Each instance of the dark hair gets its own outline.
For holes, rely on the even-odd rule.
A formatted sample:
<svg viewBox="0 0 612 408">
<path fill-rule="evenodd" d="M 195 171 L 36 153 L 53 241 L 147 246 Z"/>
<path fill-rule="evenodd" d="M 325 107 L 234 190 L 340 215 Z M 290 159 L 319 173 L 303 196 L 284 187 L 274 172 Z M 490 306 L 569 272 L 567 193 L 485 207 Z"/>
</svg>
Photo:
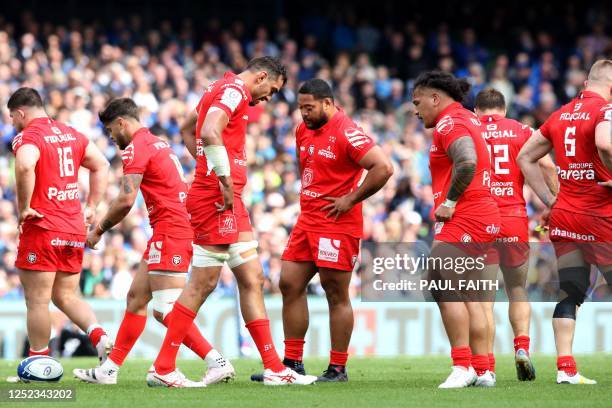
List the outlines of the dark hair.
<svg viewBox="0 0 612 408">
<path fill-rule="evenodd" d="M 9 110 L 14 110 L 24 106 L 31 107 L 43 107 L 43 103 L 42 99 L 40 95 L 35 89 L 27 87 L 22 87 L 15 91 L 11 96 L 8 101 L 7 106 Z"/>
<path fill-rule="evenodd" d="M 502 93 L 492 88 L 488 88 L 479 92 L 476 97 L 475 102 L 475 107 L 481 110 L 496 109 L 505 109 L 506 107 L 505 99 Z"/>
<path fill-rule="evenodd" d="M 421 87 L 425 88 L 436 89 L 442 91 L 456 101 L 462 102 L 470 88 L 470 84 L 464 79 L 459 79 L 450 73 L 436 70 L 425 72 L 419 75 L 416 80 L 414 85 L 414 89 Z"/>
<path fill-rule="evenodd" d="M 317 100 L 328 98 L 330 98 L 333 102 L 334 98 L 333 93 L 331 88 L 327 82 L 321 79 L 316 78 L 305 81 L 298 91 L 299 94 L 306 94 L 311 95 Z"/>
<path fill-rule="evenodd" d="M 287 72 L 285 67 L 278 58 L 268 56 L 252 58 L 248 63 L 246 69 L 252 72 L 261 71 L 265 71 L 273 79 L 277 79 L 280 75 L 283 79 L 283 87 L 286 83 L 287 79 Z"/>
<path fill-rule="evenodd" d="M 136 104 L 132 99 L 128 98 L 118 98 L 110 101 L 107 105 L 104 110 L 99 113 L 99 118 L 102 123 L 106 125 L 110 123 L 118 117 L 122 116 L 125 117 L 130 117 L 139 120 L 138 108 Z"/>
</svg>

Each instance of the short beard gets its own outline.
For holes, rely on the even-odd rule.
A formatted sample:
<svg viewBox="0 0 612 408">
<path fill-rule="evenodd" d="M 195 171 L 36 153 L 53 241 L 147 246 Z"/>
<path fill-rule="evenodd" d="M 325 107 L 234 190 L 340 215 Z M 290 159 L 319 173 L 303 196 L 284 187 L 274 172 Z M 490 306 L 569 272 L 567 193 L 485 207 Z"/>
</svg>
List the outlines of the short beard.
<svg viewBox="0 0 612 408">
<path fill-rule="evenodd" d="M 311 122 L 311 126 L 308 126 L 305 122 L 306 127 L 311 130 L 315 130 L 320 128 L 325 125 L 328 121 L 329 120 L 328 116 L 324 113 L 323 112 L 319 120 L 315 122 Z"/>
</svg>

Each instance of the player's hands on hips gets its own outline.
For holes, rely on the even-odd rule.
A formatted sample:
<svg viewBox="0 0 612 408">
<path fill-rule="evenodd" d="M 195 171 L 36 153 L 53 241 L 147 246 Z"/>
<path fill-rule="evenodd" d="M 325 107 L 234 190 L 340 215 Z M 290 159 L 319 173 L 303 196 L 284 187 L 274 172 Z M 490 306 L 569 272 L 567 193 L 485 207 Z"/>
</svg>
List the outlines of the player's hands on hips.
<svg viewBox="0 0 612 408">
<path fill-rule="evenodd" d="M 97 227 L 88 233 L 86 240 L 86 246 L 89 248 L 93 249 L 97 249 L 96 245 L 100 240 L 102 236 L 98 231 Z"/>
<path fill-rule="evenodd" d="M 36 218 L 42 218 L 45 216 L 44 215 L 29 207 L 20 212 L 19 217 L 19 232 L 22 233 L 22 227 L 24 222 L 29 219 Z"/>
<path fill-rule="evenodd" d="M 218 212 L 223 212 L 227 210 L 233 210 L 234 196 L 234 192 L 232 179 L 226 175 L 219 177 L 221 191 L 223 196 L 223 204 L 215 203 Z"/>
<path fill-rule="evenodd" d="M 545 207 L 540 217 L 540 223 L 537 228 L 536 226 L 536 231 L 541 232 L 543 232 L 549 229 L 549 223 L 551 211 L 555 204 L 557 200 L 557 196 L 553 196 L 553 197 L 549 205 Z"/>
<path fill-rule="evenodd" d="M 96 214 L 96 208 L 92 206 L 86 206 L 84 210 L 84 220 L 87 231 L 95 222 Z"/>
<path fill-rule="evenodd" d="M 434 215 L 437 222 L 445 222 L 450 221 L 455 212 L 455 208 L 448 207 L 444 205 L 440 205 L 436 210 Z"/>
<path fill-rule="evenodd" d="M 324 211 L 329 211 L 325 217 L 328 218 L 333 216 L 336 221 L 339 216 L 351 210 L 354 206 L 356 204 L 351 194 L 349 194 L 339 197 L 323 197 L 324 200 L 330 201 L 330 204 L 325 205 L 321 210 Z"/>
</svg>

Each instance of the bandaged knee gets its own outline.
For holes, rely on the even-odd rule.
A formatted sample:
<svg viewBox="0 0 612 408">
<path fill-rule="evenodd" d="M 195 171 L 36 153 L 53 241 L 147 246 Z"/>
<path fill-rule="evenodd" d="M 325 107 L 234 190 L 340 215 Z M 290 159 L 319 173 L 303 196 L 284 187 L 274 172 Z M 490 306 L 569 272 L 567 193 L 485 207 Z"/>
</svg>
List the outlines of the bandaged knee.
<svg viewBox="0 0 612 408">
<path fill-rule="evenodd" d="M 219 267 L 223 266 L 225 262 L 229 259 L 229 254 L 225 252 L 214 252 L 206 249 L 199 245 L 193 244 L 193 251 L 192 266 L 197 267 Z"/>
<path fill-rule="evenodd" d="M 151 303 L 154 311 L 162 314 L 162 320 L 170 313 L 172 309 L 174 304 L 180 295 L 183 289 L 181 288 L 172 288 L 170 289 L 165 289 L 154 291 L 152 293 L 152 299 Z"/>
<path fill-rule="evenodd" d="M 257 258 L 258 255 L 256 250 L 258 247 L 258 241 L 255 240 L 251 241 L 238 242 L 230 245 L 228 251 L 229 255 L 229 259 L 227 261 L 229 267 L 234 268 L 239 266 L 253 259 Z"/>
<path fill-rule="evenodd" d="M 564 292 L 565 298 L 559 302 L 556 306 L 553 314 L 553 318 L 563 318 L 576 319 L 576 307 L 581 306 L 587 296 L 590 280 L 590 271 L 588 267 L 572 267 L 559 270 L 560 291 Z"/>
</svg>

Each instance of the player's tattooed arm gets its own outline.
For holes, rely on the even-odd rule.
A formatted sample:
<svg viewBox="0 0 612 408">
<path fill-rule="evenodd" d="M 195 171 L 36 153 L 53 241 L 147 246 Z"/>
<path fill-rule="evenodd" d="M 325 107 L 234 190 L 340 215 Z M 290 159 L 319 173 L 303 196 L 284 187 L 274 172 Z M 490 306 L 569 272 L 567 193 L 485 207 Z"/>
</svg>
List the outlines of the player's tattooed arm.
<svg viewBox="0 0 612 408">
<path fill-rule="evenodd" d="M 120 222 L 130 211 L 136 199 L 143 176 L 142 174 L 127 174 L 121 178 L 119 194 L 116 199 L 111 202 L 109 209 L 98 225 L 95 232 L 101 235 Z"/>
<path fill-rule="evenodd" d="M 448 152 L 449 156 L 453 162 L 453 172 L 451 180 L 451 184 L 447 196 L 447 200 L 457 201 L 461 195 L 467 188 L 474 178 L 476 170 L 477 158 L 474 142 L 470 136 L 462 136 L 454 141 L 449 147 Z"/>
<path fill-rule="evenodd" d="M 523 146 L 517 158 L 517 161 L 524 175 L 526 181 L 543 203 L 549 208 L 553 206 L 556 201 L 556 196 L 551 190 L 547 184 L 539 164 L 540 159 L 547 155 L 552 148 L 551 142 L 543 136 L 538 129 L 527 141 Z"/>
<path fill-rule="evenodd" d="M 198 158 L 197 157 L 197 145 L 195 132 L 196 130 L 198 115 L 195 111 L 190 112 L 185 121 L 181 126 L 180 131 L 183 141 L 187 149 L 194 159 Z"/>
</svg>

